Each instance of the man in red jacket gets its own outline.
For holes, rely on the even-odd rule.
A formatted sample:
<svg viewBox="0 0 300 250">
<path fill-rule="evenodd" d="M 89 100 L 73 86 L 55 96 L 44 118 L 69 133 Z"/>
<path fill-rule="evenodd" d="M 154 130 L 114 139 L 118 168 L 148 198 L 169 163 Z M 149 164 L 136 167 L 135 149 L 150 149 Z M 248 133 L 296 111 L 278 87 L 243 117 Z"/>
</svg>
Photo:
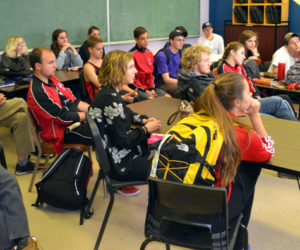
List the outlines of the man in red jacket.
<svg viewBox="0 0 300 250">
<path fill-rule="evenodd" d="M 87 145 L 92 145 L 92 140 L 86 119 L 85 114 L 88 110 L 89 104 L 79 100 L 75 97 L 70 89 L 64 87 L 64 86 L 54 75 L 57 67 L 55 55 L 50 49 L 44 48 L 35 48 L 29 56 L 31 65 L 34 70 L 34 75 L 28 91 L 27 102 L 29 108 L 32 112 L 42 130 L 40 135 L 43 140 L 51 142 L 56 152 L 59 153 L 63 147 L 63 143 L 75 143 Z M 66 127 L 78 122 L 82 123 L 72 130 Z"/>
<path fill-rule="evenodd" d="M 154 79 L 153 75 L 154 67 L 153 65 L 154 59 L 153 53 L 147 48 L 149 44 L 148 31 L 143 27 L 137 27 L 133 32 L 136 45 L 129 51 L 132 53 L 135 64 L 135 67 L 137 71 L 134 81 L 134 85 L 138 88 L 138 95 L 144 99 L 152 99 L 158 96 L 165 96 L 172 97 L 161 89 L 155 87 L 154 83 Z"/>
</svg>

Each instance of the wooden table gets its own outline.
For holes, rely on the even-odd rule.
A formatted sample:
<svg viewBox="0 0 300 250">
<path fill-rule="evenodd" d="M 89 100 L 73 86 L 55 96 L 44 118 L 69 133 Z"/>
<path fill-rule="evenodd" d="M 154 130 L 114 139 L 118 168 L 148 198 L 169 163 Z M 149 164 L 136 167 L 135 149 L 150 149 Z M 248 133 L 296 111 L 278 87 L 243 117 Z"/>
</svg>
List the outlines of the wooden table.
<svg viewBox="0 0 300 250">
<path fill-rule="evenodd" d="M 177 119 L 174 122 L 171 126 L 167 125 L 167 121 L 171 114 L 178 110 L 180 104 L 180 100 L 179 99 L 164 97 L 157 97 L 157 98 L 150 100 L 148 100 L 131 104 L 129 106 L 133 111 L 138 113 L 147 115 L 149 117 L 153 117 L 160 120 L 161 122 L 161 127 L 159 131 L 156 132 L 158 133 L 165 133 L 174 125 L 180 120 L 178 115 Z"/>
<path fill-rule="evenodd" d="M 270 162 L 262 163 L 253 163 L 255 164 L 259 164 L 261 167 L 290 174 L 297 176 L 299 188 L 300 188 L 299 180 L 300 174 L 300 123 L 298 122 L 276 118 L 261 116 L 265 127 L 269 134 L 275 142 L 275 155 Z M 165 133 L 172 127 L 167 125 L 167 121 L 169 116 L 178 109 L 180 102 L 178 99 L 163 97 L 159 97 L 154 99 L 128 105 L 132 110 L 141 114 L 145 114 L 150 117 L 154 117 L 161 120 L 162 125 L 161 130 L 157 133 Z M 242 118 L 245 122 L 250 123 L 249 118 Z M 180 120 L 178 116 L 174 124 Z"/>
<path fill-rule="evenodd" d="M 60 71 L 56 71 L 55 73 L 55 77 L 59 79 L 61 82 L 65 84 L 66 83 L 74 80 L 78 80 L 79 78 L 79 72 L 73 71 L 62 70 Z M 3 92 L 9 92 L 18 91 L 23 89 L 27 89 L 29 88 L 29 84 L 20 84 L 22 85 L 18 85 L 2 88 L 0 88 L 0 91 Z"/>
</svg>

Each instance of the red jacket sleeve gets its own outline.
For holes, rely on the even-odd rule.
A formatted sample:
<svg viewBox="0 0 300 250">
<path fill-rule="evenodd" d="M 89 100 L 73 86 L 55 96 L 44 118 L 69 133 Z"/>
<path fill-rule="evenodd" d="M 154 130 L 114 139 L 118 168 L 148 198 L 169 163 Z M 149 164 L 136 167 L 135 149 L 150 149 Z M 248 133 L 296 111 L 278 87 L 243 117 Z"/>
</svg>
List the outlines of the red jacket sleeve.
<svg viewBox="0 0 300 250">
<path fill-rule="evenodd" d="M 255 162 L 262 162 L 270 160 L 270 159 L 274 153 L 273 142 L 269 139 L 271 138 L 265 138 L 261 139 L 257 133 L 252 130 L 251 129 L 248 136 L 248 133 L 244 128 L 240 127 L 235 127 L 236 130 L 237 142 L 241 150 L 242 154 L 241 160 Z M 249 139 L 250 136 L 250 141 Z"/>
</svg>

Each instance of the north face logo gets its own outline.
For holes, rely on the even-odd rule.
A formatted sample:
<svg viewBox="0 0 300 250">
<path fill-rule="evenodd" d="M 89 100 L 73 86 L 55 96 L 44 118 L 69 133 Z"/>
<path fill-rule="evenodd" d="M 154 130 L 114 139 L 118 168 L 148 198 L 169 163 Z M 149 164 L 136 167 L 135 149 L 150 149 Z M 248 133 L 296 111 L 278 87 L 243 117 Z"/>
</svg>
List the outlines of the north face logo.
<svg viewBox="0 0 300 250">
<path fill-rule="evenodd" d="M 184 151 L 187 152 L 189 151 L 189 149 L 188 145 L 184 144 L 180 143 L 182 144 L 177 144 L 176 146 L 178 150 Z"/>
</svg>

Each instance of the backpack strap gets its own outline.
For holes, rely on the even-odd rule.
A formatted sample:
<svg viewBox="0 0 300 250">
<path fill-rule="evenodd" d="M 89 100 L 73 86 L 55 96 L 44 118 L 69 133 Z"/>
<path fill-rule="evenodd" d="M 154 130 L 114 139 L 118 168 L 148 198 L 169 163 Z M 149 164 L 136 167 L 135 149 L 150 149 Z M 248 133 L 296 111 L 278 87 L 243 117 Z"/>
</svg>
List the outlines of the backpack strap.
<svg viewBox="0 0 300 250">
<path fill-rule="evenodd" d="M 167 134 L 161 141 L 158 147 L 157 151 L 154 156 L 152 163 L 152 167 L 151 169 L 150 176 L 155 178 L 156 176 L 156 172 L 159 158 L 160 154 L 161 148 L 166 140 L 170 138 L 172 136 L 171 134 Z"/>
</svg>

